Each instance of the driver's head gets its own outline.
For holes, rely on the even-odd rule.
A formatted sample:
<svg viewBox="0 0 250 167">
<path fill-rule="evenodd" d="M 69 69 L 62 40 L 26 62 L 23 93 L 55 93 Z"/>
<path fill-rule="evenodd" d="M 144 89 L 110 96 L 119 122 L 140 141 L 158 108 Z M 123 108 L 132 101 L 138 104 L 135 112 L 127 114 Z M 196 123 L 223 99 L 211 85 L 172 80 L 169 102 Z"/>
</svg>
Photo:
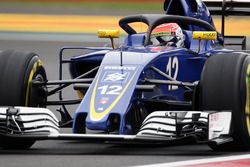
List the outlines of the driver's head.
<svg viewBox="0 0 250 167">
<path fill-rule="evenodd" d="M 180 47 L 184 47 L 184 43 L 185 37 L 183 34 L 182 30 L 178 24 L 174 23 L 164 23 L 166 24 L 162 24 L 153 29 L 152 33 L 151 34 L 151 39 L 152 45 L 157 46 L 169 46 Z"/>
</svg>

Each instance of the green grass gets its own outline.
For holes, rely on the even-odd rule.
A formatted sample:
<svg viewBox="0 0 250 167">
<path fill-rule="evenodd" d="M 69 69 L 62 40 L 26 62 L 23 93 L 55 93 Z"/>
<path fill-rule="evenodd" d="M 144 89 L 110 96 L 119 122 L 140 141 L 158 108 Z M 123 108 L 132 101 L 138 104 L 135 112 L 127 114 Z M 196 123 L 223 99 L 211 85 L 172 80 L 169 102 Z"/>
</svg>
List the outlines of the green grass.
<svg viewBox="0 0 250 167">
<path fill-rule="evenodd" d="M 118 2 L 110 2 L 106 3 L 102 2 L 77 2 L 79 3 L 73 2 L 74 3 L 66 2 L 62 2 L 58 3 L 54 2 L 0 2 L 0 5 L 3 6 L 10 6 L 29 7 L 74 7 L 78 8 L 97 9 L 110 9 L 115 10 L 113 9 L 120 10 L 127 10 L 146 11 L 161 11 L 163 7 L 162 6 L 163 4 L 158 2 L 142 3 L 138 3 Z"/>
</svg>

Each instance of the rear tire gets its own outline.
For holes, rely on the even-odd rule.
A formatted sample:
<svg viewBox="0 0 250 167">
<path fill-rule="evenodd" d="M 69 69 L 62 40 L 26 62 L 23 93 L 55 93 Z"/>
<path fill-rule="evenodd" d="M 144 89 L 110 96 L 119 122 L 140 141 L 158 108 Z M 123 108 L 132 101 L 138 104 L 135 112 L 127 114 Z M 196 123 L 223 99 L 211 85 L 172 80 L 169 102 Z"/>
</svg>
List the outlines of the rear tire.
<svg viewBox="0 0 250 167">
<path fill-rule="evenodd" d="M 41 101 L 46 101 L 46 97 L 44 93 L 38 89 L 31 89 L 31 81 L 35 79 L 43 81 L 47 81 L 46 73 L 42 63 L 38 56 L 34 53 L 24 52 L 19 52 L 11 50 L 0 53 L 0 78 L 1 76 L 0 85 L 0 106 L 19 106 L 36 107 L 41 106 Z M 26 139 L 18 139 L 0 138 L 0 147 L 7 149 L 26 149 L 30 147 L 34 144 L 35 140 Z"/>
<path fill-rule="evenodd" d="M 220 145 L 212 144 L 208 144 L 212 149 L 218 151 L 244 151 L 249 150 L 250 146 L 250 58 L 247 54 L 239 53 L 230 53 L 226 54 L 220 54 L 212 56 L 208 59 L 205 65 L 203 70 L 200 84 L 201 88 L 202 110 L 232 110 L 232 120 L 230 133 L 234 140 L 234 141 Z"/>
</svg>

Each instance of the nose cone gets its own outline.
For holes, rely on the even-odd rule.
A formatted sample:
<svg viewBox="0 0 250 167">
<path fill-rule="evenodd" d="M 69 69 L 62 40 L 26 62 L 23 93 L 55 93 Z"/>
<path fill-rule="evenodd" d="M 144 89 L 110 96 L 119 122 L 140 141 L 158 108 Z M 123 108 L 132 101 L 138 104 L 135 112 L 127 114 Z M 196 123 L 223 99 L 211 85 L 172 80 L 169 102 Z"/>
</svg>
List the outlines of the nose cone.
<svg viewBox="0 0 250 167">
<path fill-rule="evenodd" d="M 113 116 L 117 116 L 120 121 L 124 120 L 127 111 L 137 83 L 139 76 L 140 78 L 141 68 L 140 66 L 132 65 L 116 66 L 118 65 L 104 65 L 97 75 L 96 79 L 94 81 L 88 91 L 84 99 L 80 105 L 84 107 L 78 111 L 87 113 L 86 122 L 86 128 L 93 130 L 99 130 L 108 131 L 110 127 L 110 120 Z M 118 126 L 122 127 L 121 125 Z"/>
<path fill-rule="evenodd" d="M 136 86 L 143 69 L 155 56 L 151 52 L 150 55 L 141 53 L 131 52 L 122 52 L 122 65 L 121 60 L 120 52 L 114 51 L 106 54 L 95 78 L 78 108 L 75 114 L 74 121 L 74 126 L 73 128 L 74 132 L 77 132 L 78 126 L 85 124 L 87 129 L 95 130 L 108 131 L 112 124 L 111 120 L 117 122 L 119 119 L 119 134 L 125 134 L 126 125 L 126 121 L 125 117 L 131 103 Z M 82 114 L 84 116 L 81 118 Z"/>
</svg>

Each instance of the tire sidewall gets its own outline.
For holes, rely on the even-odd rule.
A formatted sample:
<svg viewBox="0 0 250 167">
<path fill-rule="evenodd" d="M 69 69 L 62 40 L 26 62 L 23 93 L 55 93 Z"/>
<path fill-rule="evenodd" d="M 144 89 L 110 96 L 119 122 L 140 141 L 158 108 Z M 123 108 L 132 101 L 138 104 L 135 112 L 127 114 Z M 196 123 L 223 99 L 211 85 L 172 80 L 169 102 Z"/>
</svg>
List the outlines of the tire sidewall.
<svg viewBox="0 0 250 167">
<path fill-rule="evenodd" d="M 250 92 L 246 92 L 250 89 L 249 82 L 247 85 L 247 79 L 248 77 L 250 82 L 250 56 L 247 56 L 244 61 L 242 68 L 240 81 L 238 91 L 238 100 L 236 100 L 234 105 L 235 107 L 233 110 L 233 124 L 232 122 L 234 129 L 234 138 L 239 140 L 239 142 L 240 142 L 248 148 L 250 148 L 250 138 L 249 134 L 250 130 L 250 117 L 247 113 L 246 107 L 248 107 L 248 111 L 249 113 L 250 111 L 249 100 L 250 96 Z M 248 118 L 249 122 L 248 124 L 247 120 Z M 247 87 L 248 85 L 248 89 Z M 248 99 L 248 103 L 247 102 Z"/>
<path fill-rule="evenodd" d="M 250 92 L 247 92 L 246 85 L 246 79 L 248 68 L 250 74 L 250 56 L 244 53 L 226 53 L 222 54 L 214 55 L 208 59 L 203 69 L 200 85 L 201 84 L 200 90 L 201 89 L 200 97 L 202 97 L 202 110 L 213 111 L 232 110 L 232 117 L 230 133 L 234 140 L 231 142 L 219 145 L 212 143 L 209 144 L 211 148 L 217 151 L 244 151 L 250 149 L 250 139 L 249 134 L 250 122 L 247 127 L 246 103 L 247 99 L 249 105 L 249 96 Z M 248 88 L 250 89 L 250 85 Z"/>
<path fill-rule="evenodd" d="M 24 81 L 22 86 L 24 91 L 24 95 L 25 103 L 24 101 L 25 106 L 33 107 L 37 107 L 40 106 L 40 100 L 46 101 L 46 97 L 43 97 L 45 96 L 39 94 L 39 92 L 35 91 L 36 90 L 31 91 L 32 87 L 31 83 L 38 75 L 42 77 L 42 81 L 47 81 L 47 78 L 45 70 L 43 63 L 39 58 L 38 56 L 34 54 L 34 56 L 31 60 L 29 64 L 25 73 Z M 42 96 L 42 99 L 38 97 Z M 33 88 L 34 90 L 34 87 Z"/>
<path fill-rule="evenodd" d="M 1 94 L 0 95 L 0 106 L 18 106 L 37 107 L 39 103 L 36 99 L 35 96 L 39 97 L 39 94 L 33 94 L 31 91 L 31 83 L 34 78 L 38 75 L 43 76 L 44 80 L 47 80 L 46 75 L 45 69 L 42 63 L 37 54 L 29 52 L 20 52 L 12 50 L 8 50 L 0 53 L 0 71 L 1 77 L 0 90 Z M 5 137 L 3 135 L 0 139 L 0 147 L 7 149 L 26 149 L 30 147 L 34 144 L 35 140 L 31 139 L 20 139 Z M 35 98 L 32 102 L 30 100 Z"/>
</svg>

